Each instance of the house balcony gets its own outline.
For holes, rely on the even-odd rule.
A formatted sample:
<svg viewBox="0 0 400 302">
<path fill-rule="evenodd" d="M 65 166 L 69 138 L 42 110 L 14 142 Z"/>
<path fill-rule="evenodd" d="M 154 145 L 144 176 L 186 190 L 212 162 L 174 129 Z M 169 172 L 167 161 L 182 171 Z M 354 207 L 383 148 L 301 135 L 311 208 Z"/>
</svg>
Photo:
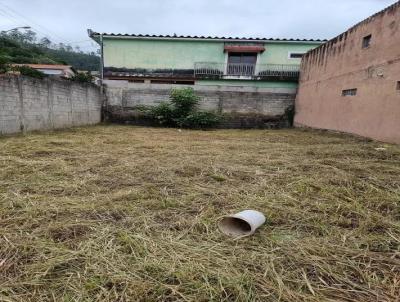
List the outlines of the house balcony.
<svg viewBox="0 0 400 302">
<path fill-rule="evenodd" d="M 229 64 L 206 62 L 196 62 L 194 69 L 194 74 L 195 78 L 204 79 L 240 79 L 265 80 L 298 81 L 300 70 L 300 65 L 268 64 L 247 64 L 227 63 Z"/>
</svg>

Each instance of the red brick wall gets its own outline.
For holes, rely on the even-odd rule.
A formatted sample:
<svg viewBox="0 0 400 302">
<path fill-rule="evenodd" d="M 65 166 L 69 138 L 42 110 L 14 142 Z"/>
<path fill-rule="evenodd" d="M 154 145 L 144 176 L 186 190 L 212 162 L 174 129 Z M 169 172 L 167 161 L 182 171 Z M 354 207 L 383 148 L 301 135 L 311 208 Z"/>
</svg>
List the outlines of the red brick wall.
<svg viewBox="0 0 400 302">
<path fill-rule="evenodd" d="M 335 130 L 357 134 L 383 141 L 400 143 L 400 91 L 397 86 L 400 81 L 400 1 L 395 4 L 360 23 L 344 33 L 307 54 L 302 61 L 300 84 L 296 104 L 295 125 Z M 357 96 L 342 96 L 342 90 L 357 88 Z M 363 38 L 372 34 L 370 47 L 366 48 L 362 47 Z"/>
</svg>

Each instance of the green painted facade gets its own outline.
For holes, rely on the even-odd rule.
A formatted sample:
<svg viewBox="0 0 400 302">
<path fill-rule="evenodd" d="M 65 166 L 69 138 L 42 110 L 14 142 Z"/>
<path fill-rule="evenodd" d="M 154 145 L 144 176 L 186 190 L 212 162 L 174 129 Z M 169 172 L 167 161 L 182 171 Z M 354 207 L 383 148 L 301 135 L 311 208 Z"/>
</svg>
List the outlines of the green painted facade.
<svg viewBox="0 0 400 302">
<path fill-rule="evenodd" d="M 188 41 L 141 40 L 122 40 L 106 39 L 104 42 L 104 67 L 131 68 L 138 68 L 161 69 L 171 68 L 176 69 L 194 69 L 194 62 L 216 62 L 225 63 L 225 54 L 223 50 L 224 44 L 216 42 Z"/>
<path fill-rule="evenodd" d="M 224 51 L 224 42 L 201 40 L 157 40 L 145 39 L 147 40 L 105 38 L 103 43 L 104 55 L 104 67 L 129 68 L 138 68 L 161 69 L 167 68 L 186 69 L 194 69 L 194 62 L 201 62 L 226 63 L 226 54 Z M 300 52 L 304 53 L 318 46 L 319 44 L 306 42 L 286 43 L 264 43 L 265 51 L 259 55 L 258 64 L 277 64 L 300 65 L 300 59 L 289 59 L 289 52 Z"/>
<path fill-rule="evenodd" d="M 212 85 L 247 86 L 265 88 L 297 88 L 298 70 L 296 78 L 283 77 L 279 75 L 267 76 L 258 72 L 266 70 L 265 66 L 286 66 L 290 71 L 294 65 L 300 66 L 301 58 L 290 58 L 290 53 L 304 53 L 320 45 L 323 41 L 307 41 L 263 40 L 211 39 L 160 37 L 146 37 L 97 34 L 90 36 L 102 45 L 103 55 L 103 67 L 105 78 L 112 79 L 147 78 L 149 82 L 158 79 L 181 79 L 194 81 L 196 85 Z M 251 77 L 229 76 L 223 66 L 228 63 L 228 53 L 224 50 L 226 45 L 233 46 L 263 46 L 266 50 L 257 54 L 257 66 Z M 195 71 L 195 63 L 211 63 L 211 66 L 217 66 L 220 73 L 215 76 L 199 76 Z"/>
</svg>

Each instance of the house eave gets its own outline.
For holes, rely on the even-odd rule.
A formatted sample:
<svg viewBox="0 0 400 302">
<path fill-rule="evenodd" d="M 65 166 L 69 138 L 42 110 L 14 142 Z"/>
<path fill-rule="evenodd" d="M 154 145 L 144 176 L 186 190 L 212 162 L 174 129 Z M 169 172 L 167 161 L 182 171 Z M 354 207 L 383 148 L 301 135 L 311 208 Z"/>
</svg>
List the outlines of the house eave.
<svg viewBox="0 0 400 302">
<path fill-rule="evenodd" d="M 268 43 L 291 44 L 314 44 L 318 45 L 323 43 L 327 40 L 287 39 L 282 39 L 250 38 L 244 38 L 206 37 L 201 37 L 167 36 L 145 35 L 139 35 L 117 34 L 98 33 L 93 31 L 89 29 L 88 31 L 89 37 L 95 41 L 100 44 L 100 39 L 129 40 L 151 40 L 174 41 L 192 41 L 215 42 L 233 42 L 256 43 Z"/>
</svg>

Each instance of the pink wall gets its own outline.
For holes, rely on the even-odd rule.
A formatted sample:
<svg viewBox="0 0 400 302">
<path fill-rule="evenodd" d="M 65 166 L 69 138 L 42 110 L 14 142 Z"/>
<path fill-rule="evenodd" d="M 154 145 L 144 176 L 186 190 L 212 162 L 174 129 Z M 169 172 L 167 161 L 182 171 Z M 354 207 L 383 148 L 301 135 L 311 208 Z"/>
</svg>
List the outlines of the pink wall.
<svg viewBox="0 0 400 302">
<path fill-rule="evenodd" d="M 296 104 L 295 125 L 335 130 L 356 134 L 387 142 L 400 143 L 400 91 L 398 87 L 400 80 L 400 1 L 396 4 L 358 24 L 345 33 L 310 52 L 303 58 L 302 65 L 300 83 Z M 342 90 L 357 88 L 357 96 L 342 96 Z M 363 38 L 368 35 L 372 35 L 371 44 L 367 49 L 362 47 Z"/>
</svg>

